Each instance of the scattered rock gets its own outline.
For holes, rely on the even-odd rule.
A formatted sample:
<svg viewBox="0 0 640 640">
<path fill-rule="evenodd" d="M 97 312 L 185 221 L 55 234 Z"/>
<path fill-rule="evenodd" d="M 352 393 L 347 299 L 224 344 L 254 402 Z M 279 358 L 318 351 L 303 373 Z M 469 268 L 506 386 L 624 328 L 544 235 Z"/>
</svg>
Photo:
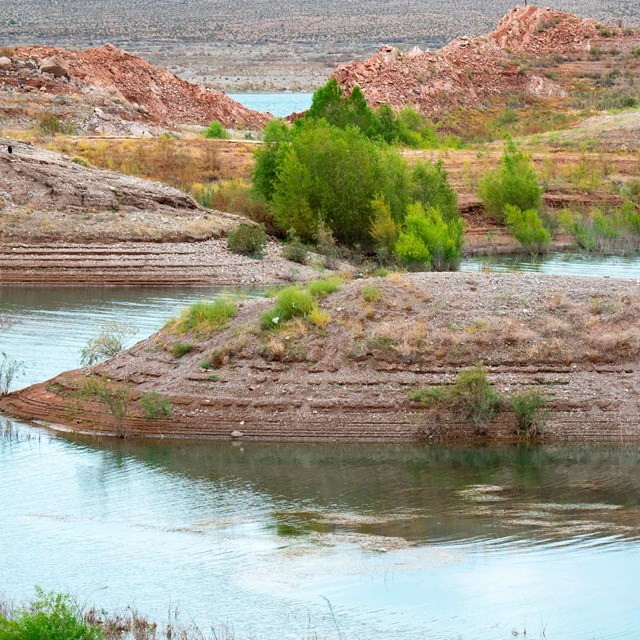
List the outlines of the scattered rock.
<svg viewBox="0 0 640 640">
<path fill-rule="evenodd" d="M 12 60 L 6 56 L 2 56 L 1 58 L 0 56 L 0 70 L 7 70 L 12 68 Z"/>
<path fill-rule="evenodd" d="M 243 437 L 244 435 L 244 433 L 238 430 L 235 430 L 231 432 L 231 437 L 234 438 L 238 439 Z"/>
<path fill-rule="evenodd" d="M 57 78 L 67 78 L 70 76 L 69 71 L 62 58 L 58 55 L 54 55 L 41 61 L 39 67 L 41 72 L 50 74 Z"/>
</svg>

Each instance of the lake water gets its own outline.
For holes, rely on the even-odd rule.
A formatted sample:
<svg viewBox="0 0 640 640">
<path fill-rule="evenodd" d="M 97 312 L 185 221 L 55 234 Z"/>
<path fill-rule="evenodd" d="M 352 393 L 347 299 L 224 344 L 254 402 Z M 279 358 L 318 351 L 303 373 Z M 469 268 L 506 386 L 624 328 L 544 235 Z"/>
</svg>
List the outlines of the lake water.
<svg viewBox="0 0 640 640">
<path fill-rule="evenodd" d="M 539 273 L 559 275 L 608 276 L 614 278 L 626 278 L 635 279 L 640 278 L 640 256 L 592 256 L 585 254 L 566 252 L 553 252 L 540 257 L 524 256 L 487 256 L 462 259 L 460 270 L 467 271 L 477 271 Z"/>
<path fill-rule="evenodd" d="M 293 92 L 289 93 L 245 93 L 227 94 L 233 99 L 239 102 L 246 107 L 258 111 L 271 113 L 277 117 L 284 117 L 290 115 L 291 113 L 305 111 L 310 107 L 313 94 L 308 92 Z"/>
<path fill-rule="evenodd" d="M 355 446 L 124 441 L 59 435 L 0 417 L 0 549 L 0 591 L 15 599 L 29 598 L 35 586 L 74 593 L 81 601 L 112 609 L 132 605 L 161 622 L 167 620 L 167 610 L 179 612 L 178 621 L 230 626 L 237 639 L 382 639 L 489 640 L 522 637 L 573 640 L 640 638 L 640 445 L 614 446 L 467 447 Z M 86 289 L 0 288 L 0 311 L 8 312 L 16 324 L 0 333 L 0 349 L 26 361 L 27 373 L 20 384 L 42 380 L 78 364 L 80 349 L 107 319 L 137 326 L 138 340 L 152 333 L 185 304 L 216 292 L 173 289 Z"/>
</svg>

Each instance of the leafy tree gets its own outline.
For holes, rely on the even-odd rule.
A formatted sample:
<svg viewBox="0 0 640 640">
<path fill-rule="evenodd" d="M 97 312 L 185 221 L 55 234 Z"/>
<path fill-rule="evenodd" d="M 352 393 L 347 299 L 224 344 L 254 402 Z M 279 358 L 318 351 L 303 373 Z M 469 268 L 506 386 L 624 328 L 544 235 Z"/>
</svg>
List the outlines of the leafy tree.
<svg viewBox="0 0 640 640">
<path fill-rule="evenodd" d="M 504 209 L 505 221 L 509 230 L 523 247 L 532 254 L 537 254 L 544 253 L 551 242 L 551 234 L 543 225 L 537 210 L 533 209 L 522 211 L 519 207 L 507 204 Z"/>
<path fill-rule="evenodd" d="M 393 254 L 393 248 L 398 236 L 398 231 L 397 226 L 391 215 L 391 208 L 382 195 L 377 194 L 374 198 L 371 204 L 372 212 L 372 223 L 370 233 L 371 237 L 376 245 L 377 253 L 383 263 Z"/>
<path fill-rule="evenodd" d="M 446 221 L 459 217 L 459 212 L 457 204 L 457 195 L 448 182 L 448 175 L 441 159 L 434 166 L 419 162 L 412 171 L 412 180 L 411 197 L 412 201 L 420 202 L 426 207 L 438 208 Z"/>
<path fill-rule="evenodd" d="M 252 178 L 255 191 L 267 201 L 271 199 L 277 179 L 277 170 L 285 150 L 291 141 L 292 131 L 284 120 L 271 120 L 265 128 L 263 138 L 264 144 L 258 147 L 254 154 L 255 161 Z"/>
</svg>

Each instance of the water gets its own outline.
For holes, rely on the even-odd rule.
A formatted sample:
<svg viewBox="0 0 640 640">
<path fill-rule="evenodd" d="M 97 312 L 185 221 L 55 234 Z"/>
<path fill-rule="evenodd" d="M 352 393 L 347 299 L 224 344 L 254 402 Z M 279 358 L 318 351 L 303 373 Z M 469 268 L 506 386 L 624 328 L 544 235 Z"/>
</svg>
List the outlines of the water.
<svg viewBox="0 0 640 640">
<path fill-rule="evenodd" d="M 494 272 L 529 272 L 559 275 L 596 276 L 608 276 L 614 278 L 628 278 L 635 279 L 640 278 L 640 256 L 591 256 L 579 253 L 553 252 L 540 257 L 524 256 L 487 256 L 468 258 L 463 259 L 460 266 L 461 271 L 477 271 L 486 270 Z"/>
<path fill-rule="evenodd" d="M 281 640 L 315 638 L 485 640 L 520 637 L 561 640 L 636 639 L 640 634 L 640 591 L 640 446 L 447 447 L 298 445 L 242 443 L 142 442 L 61 436 L 0 417 L 0 549 L 0 591 L 16 598 L 29 598 L 35 585 L 76 594 L 81 601 L 112 609 L 131 605 L 162 622 L 177 608 L 180 621 L 231 625 L 237 637 Z M 78 363 L 80 347 L 102 322 L 114 318 L 137 325 L 140 339 L 159 327 L 186 302 L 215 294 L 207 291 L 112 289 L 23 289 L 0 289 L 0 309 L 9 309 L 18 322 L 0 334 L 0 348 L 28 360 L 28 377 L 21 384 L 48 377 Z"/>
<path fill-rule="evenodd" d="M 284 117 L 290 115 L 291 113 L 305 111 L 310 107 L 313 94 L 305 92 L 293 92 L 289 93 L 245 93 L 229 94 L 229 97 L 239 102 L 246 107 L 258 111 L 271 113 L 277 117 Z"/>
</svg>

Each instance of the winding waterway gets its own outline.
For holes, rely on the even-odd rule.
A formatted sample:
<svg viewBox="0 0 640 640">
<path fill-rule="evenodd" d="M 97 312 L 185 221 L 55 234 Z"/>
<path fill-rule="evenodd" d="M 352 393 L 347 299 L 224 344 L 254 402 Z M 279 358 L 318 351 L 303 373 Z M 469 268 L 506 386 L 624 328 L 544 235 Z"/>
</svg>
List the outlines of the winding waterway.
<svg viewBox="0 0 640 640">
<path fill-rule="evenodd" d="M 523 637 L 561 640 L 634 639 L 640 637 L 640 446 L 445 447 L 292 445 L 110 440 L 59 435 L 0 417 L 0 549 L 0 591 L 15 599 L 29 598 L 35 585 L 73 593 L 82 601 L 110 609 L 131 605 L 161 622 L 178 610 L 178 621 L 231 626 L 237 639 L 384 639 L 489 640 Z M 139 340 L 155 330 L 187 303 L 216 292 L 172 289 L 82 289 L 0 288 L 0 310 L 16 322 L 0 334 L 0 350 L 26 361 L 26 374 L 18 384 L 33 383 L 78 365 L 81 348 L 106 320 L 137 326 Z"/>
</svg>

